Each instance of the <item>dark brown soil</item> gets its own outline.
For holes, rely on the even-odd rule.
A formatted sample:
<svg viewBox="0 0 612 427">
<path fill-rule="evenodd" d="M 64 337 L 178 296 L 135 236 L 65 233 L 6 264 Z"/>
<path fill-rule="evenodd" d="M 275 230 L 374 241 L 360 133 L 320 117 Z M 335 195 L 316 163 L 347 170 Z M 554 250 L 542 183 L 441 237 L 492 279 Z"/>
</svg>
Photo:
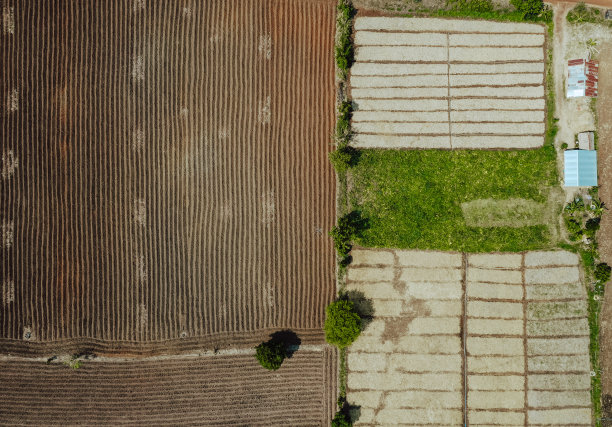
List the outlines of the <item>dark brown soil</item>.
<svg viewBox="0 0 612 427">
<path fill-rule="evenodd" d="M 45 353 L 91 347 L 97 351 L 147 353 L 233 345 L 250 345 L 276 328 L 291 328 L 321 343 L 325 305 L 335 296 L 334 253 L 327 231 L 332 227 L 335 209 L 334 175 L 328 161 L 334 118 L 334 3 L 266 0 L 30 2 L 10 1 L 14 14 L 14 34 L 0 33 L 0 153 L 13 152 L 19 164 L 13 175 L 0 181 L 0 220 L 14 223 L 13 245 L 0 248 L 0 281 L 14 283 L 14 300 L 0 306 L 0 346 L 13 353 Z M 15 88 L 18 92 L 18 110 L 12 112 L 4 99 Z"/>
</svg>

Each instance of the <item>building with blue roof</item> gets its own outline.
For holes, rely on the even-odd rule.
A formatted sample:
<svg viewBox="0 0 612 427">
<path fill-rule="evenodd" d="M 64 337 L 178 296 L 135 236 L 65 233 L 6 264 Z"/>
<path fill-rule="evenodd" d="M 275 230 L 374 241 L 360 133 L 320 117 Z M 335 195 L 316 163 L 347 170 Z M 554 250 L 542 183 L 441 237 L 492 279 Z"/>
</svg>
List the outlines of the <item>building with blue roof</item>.
<svg viewBox="0 0 612 427">
<path fill-rule="evenodd" d="M 593 150 L 564 150 L 564 187 L 578 187 L 597 186 L 597 151 Z"/>
</svg>

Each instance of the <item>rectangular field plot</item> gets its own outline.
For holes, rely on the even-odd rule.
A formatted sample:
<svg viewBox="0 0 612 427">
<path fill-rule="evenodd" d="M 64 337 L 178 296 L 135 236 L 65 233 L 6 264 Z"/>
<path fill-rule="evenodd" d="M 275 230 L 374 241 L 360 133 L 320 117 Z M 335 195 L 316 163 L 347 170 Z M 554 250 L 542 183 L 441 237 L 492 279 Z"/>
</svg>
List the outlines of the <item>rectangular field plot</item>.
<svg viewBox="0 0 612 427">
<path fill-rule="evenodd" d="M 356 110 L 353 118 L 356 134 L 353 144 L 358 148 L 519 149 L 542 147 L 545 132 L 544 115 L 545 104 L 544 75 L 545 34 L 542 26 L 535 24 L 516 24 L 422 18 L 396 18 L 358 17 L 355 23 L 356 61 L 351 70 L 351 94 Z M 423 123 L 401 112 L 440 112 L 436 122 L 429 120 Z M 378 122 L 394 122 L 399 124 L 392 128 L 378 126 Z M 433 144 L 431 135 L 440 138 Z M 424 126 L 407 126 L 418 122 Z M 478 109 L 476 116 L 470 113 Z"/>
<path fill-rule="evenodd" d="M 222 355 L 161 359 L 86 360 L 76 371 L 58 362 L 48 365 L 40 361 L 13 360 L 0 362 L 0 397 L 2 401 L 2 424 L 39 426 L 62 425 L 97 425 L 112 426 L 127 425 L 150 426 L 154 425 L 241 426 L 328 426 L 337 406 L 337 353 L 332 347 L 321 351 L 298 350 L 291 358 L 284 361 L 280 370 L 273 372 L 262 368 L 252 354 Z"/>
<path fill-rule="evenodd" d="M 579 281 L 558 285 L 531 283 L 529 277 L 543 278 L 537 282 L 554 281 L 557 273 L 552 266 L 563 269 L 565 275 L 573 279 L 579 268 L 577 254 L 563 251 L 548 251 L 517 253 L 464 253 L 411 250 L 377 250 L 361 248 L 353 250 L 354 263 L 349 267 L 346 286 L 351 298 L 371 300 L 374 311 L 373 320 L 348 351 L 348 402 L 362 407 L 362 415 L 356 424 L 381 426 L 401 424 L 462 426 L 464 422 L 479 426 L 565 425 L 562 417 L 569 415 L 572 425 L 581 426 L 590 424 L 589 334 L 584 287 Z M 574 316 L 567 320 L 568 309 Z"/>
<path fill-rule="evenodd" d="M 326 306 L 336 295 L 334 248 L 327 234 L 335 219 L 335 175 L 328 159 L 334 125 L 334 61 L 335 5 L 329 2 L 302 3 L 275 0 L 207 1 L 186 3 L 137 1 L 122 2 L 13 2 L 15 34 L 0 37 L 0 92 L 3 104 L 0 125 L 0 158 L 11 152 L 17 165 L 14 175 L 0 181 L 0 220 L 14 223 L 12 247 L 0 253 L 0 283 L 12 283 L 13 295 L 0 309 L 0 346 L 7 352 L 49 354 L 81 348 L 118 353 L 152 353 L 255 345 L 280 327 L 295 330 L 304 343 L 325 341 L 322 330 Z M 16 110 L 4 116 L 5 89 L 18 86 Z"/>
</svg>

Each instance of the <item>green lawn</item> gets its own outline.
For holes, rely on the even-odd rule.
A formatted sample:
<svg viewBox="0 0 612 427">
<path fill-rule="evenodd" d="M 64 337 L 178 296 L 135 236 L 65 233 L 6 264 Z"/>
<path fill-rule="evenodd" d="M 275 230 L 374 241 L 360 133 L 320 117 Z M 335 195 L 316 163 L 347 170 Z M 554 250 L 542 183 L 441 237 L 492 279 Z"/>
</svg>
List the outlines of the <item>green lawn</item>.
<svg viewBox="0 0 612 427">
<path fill-rule="evenodd" d="M 398 151 L 392 150 L 363 150 L 357 165 L 349 173 L 349 200 L 352 208 L 358 210 L 369 222 L 369 226 L 355 242 L 360 245 L 370 247 L 414 248 L 478 252 L 499 251 L 519 251 L 550 247 L 556 244 L 550 229 L 551 219 L 543 218 L 542 225 L 531 225 L 518 228 L 506 227 L 470 227 L 466 225 L 460 204 L 477 199 L 505 200 L 515 198 L 532 200 L 539 203 L 548 203 L 550 188 L 558 185 L 554 147 L 548 145 L 542 149 L 522 151 L 453 151 L 431 150 Z"/>
</svg>

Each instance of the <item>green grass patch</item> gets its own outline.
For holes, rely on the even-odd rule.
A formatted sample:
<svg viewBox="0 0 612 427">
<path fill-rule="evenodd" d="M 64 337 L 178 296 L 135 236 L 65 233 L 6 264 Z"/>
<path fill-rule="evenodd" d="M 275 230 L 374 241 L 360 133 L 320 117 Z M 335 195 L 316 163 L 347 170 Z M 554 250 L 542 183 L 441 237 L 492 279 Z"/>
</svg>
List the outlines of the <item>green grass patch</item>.
<svg viewBox="0 0 612 427">
<path fill-rule="evenodd" d="M 551 186 L 558 185 L 555 149 L 549 145 L 540 149 L 524 151 L 493 151 L 475 150 L 463 151 L 421 150 L 409 151 L 363 150 L 358 164 L 351 169 L 352 178 L 351 203 L 369 223 L 357 241 L 361 246 L 376 247 L 417 248 L 476 252 L 499 251 L 518 251 L 545 248 L 553 244 L 548 226 L 540 225 L 521 227 L 468 227 L 464 218 L 460 204 L 480 199 L 506 200 L 516 197 L 546 204 Z"/>
</svg>

